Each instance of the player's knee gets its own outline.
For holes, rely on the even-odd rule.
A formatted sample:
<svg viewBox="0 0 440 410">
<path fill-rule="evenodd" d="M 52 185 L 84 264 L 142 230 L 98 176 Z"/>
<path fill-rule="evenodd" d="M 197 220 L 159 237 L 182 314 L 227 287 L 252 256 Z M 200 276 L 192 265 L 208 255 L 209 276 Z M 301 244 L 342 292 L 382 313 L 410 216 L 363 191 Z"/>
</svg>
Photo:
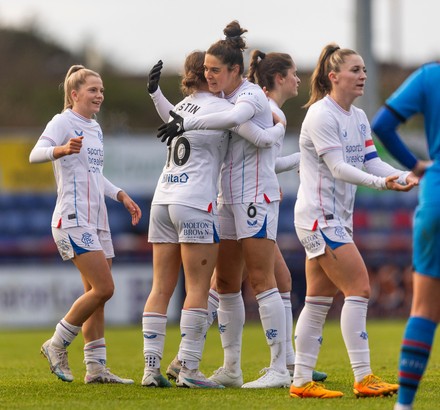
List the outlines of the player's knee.
<svg viewBox="0 0 440 410">
<path fill-rule="evenodd" d="M 114 292 L 114 285 L 113 283 L 109 283 L 102 286 L 98 289 L 95 290 L 95 293 L 100 300 L 101 302 L 105 302 L 109 300 L 113 296 Z"/>
</svg>

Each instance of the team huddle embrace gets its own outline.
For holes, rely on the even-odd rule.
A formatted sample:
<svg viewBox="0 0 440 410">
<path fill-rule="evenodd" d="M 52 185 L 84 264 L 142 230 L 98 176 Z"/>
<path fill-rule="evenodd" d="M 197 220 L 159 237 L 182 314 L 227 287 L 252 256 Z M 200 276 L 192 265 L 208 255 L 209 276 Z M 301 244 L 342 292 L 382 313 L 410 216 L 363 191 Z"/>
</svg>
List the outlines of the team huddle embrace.
<svg viewBox="0 0 440 410">
<path fill-rule="evenodd" d="M 141 384 L 146 387 L 172 387 L 201 388 L 289 388 L 290 396 L 296 398 L 339 398 L 344 392 L 327 389 L 323 383 L 328 374 L 315 369 L 322 341 L 322 334 L 327 314 L 337 293 L 341 292 L 345 298 L 341 313 L 341 330 L 353 373 L 352 390 L 357 397 L 391 396 L 399 391 L 397 409 L 409 409 L 412 402 L 400 402 L 400 384 L 384 381 L 372 371 L 366 322 L 370 289 L 368 271 L 353 239 L 353 212 L 357 185 L 379 190 L 408 191 L 419 184 L 419 178 L 430 165 L 421 161 L 411 162 L 410 171 L 398 170 L 378 157 L 367 115 L 353 104 L 356 98 L 363 95 L 367 77 L 364 61 L 356 51 L 329 44 L 324 47 L 312 76 L 310 96 L 299 139 L 300 152 L 283 155 L 282 150 L 287 120 L 282 108 L 286 101 L 297 96 L 300 83 L 294 59 L 287 53 L 253 51 L 249 67 L 244 69 L 245 32 L 237 21 L 231 21 L 224 30 L 225 38 L 214 43 L 205 51 L 194 51 L 187 55 L 181 82 L 184 99 L 176 104 L 169 102 L 159 86 L 163 62 L 159 61 L 148 73 L 147 90 L 163 123 L 158 129 L 157 136 L 163 144 L 165 163 L 154 193 L 149 216 L 148 238 L 153 250 L 153 285 L 145 304 L 142 320 L 143 348 L 145 363 Z M 41 348 L 53 372 L 63 381 L 73 381 L 67 358 L 67 348 L 82 329 L 85 343 L 86 383 L 134 383 L 110 372 L 106 366 L 106 351 L 104 335 L 104 304 L 112 295 L 111 261 L 114 256 L 104 196 L 122 202 L 136 225 L 141 217 L 139 206 L 123 191 L 105 178 L 102 171 L 104 162 L 102 133 L 95 117 L 103 100 L 104 89 L 99 74 L 80 66 L 74 66 L 65 77 L 65 109 L 50 121 L 30 155 L 30 162 L 53 161 L 59 192 L 52 222 L 53 235 L 64 260 L 72 260 L 80 272 L 84 285 L 84 292 L 57 325 L 54 334 Z M 304 306 L 294 327 L 291 301 L 292 277 L 277 243 L 279 205 L 282 196 L 277 173 L 289 172 L 300 181 L 293 219 L 296 235 L 304 247 L 307 286 Z M 260 378 L 245 383 L 241 365 L 242 340 L 245 312 L 241 289 L 246 278 L 255 296 L 270 356 Z M 184 272 L 186 294 L 180 318 L 181 342 L 175 357 L 162 375 L 161 368 L 165 342 L 168 306 L 182 267 Z M 218 322 L 224 358 L 218 369 L 207 378 L 200 368 L 207 331 L 214 321 Z M 101 153 L 93 162 L 94 172 L 90 174 L 88 152 Z M 84 244 L 83 235 L 87 233 L 92 240 Z"/>
</svg>

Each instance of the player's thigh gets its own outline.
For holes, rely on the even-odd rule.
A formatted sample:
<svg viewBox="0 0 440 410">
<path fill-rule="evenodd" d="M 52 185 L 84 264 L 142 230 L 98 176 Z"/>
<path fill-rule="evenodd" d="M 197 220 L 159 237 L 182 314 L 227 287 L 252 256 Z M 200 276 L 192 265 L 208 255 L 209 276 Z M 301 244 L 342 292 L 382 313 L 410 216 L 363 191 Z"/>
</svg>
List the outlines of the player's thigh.
<svg viewBox="0 0 440 410">
<path fill-rule="evenodd" d="M 114 284 L 110 268 L 104 253 L 101 249 L 101 251 L 93 251 L 74 256 L 76 257 L 72 261 L 81 273 L 83 282 L 85 284 L 89 284 L 91 289 L 92 289 L 96 292 L 107 293 L 113 294 Z"/>
<path fill-rule="evenodd" d="M 341 290 L 345 296 L 359 296 L 369 298 L 370 294 L 369 278 L 366 266 L 357 248 L 354 243 L 348 243 L 335 249 L 326 246 L 325 254 L 318 257 L 317 259 L 321 267 L 328 277 L 334 284 L 337 288 Z"/>
<path fill-rule="evenodd" d="M 415 271 L 434 278 L 440 279 L 440 208 L 437 203 L 425 203 L 417 207 L 414 217 L 413 240 L 413 263 Z"/>
</svg>

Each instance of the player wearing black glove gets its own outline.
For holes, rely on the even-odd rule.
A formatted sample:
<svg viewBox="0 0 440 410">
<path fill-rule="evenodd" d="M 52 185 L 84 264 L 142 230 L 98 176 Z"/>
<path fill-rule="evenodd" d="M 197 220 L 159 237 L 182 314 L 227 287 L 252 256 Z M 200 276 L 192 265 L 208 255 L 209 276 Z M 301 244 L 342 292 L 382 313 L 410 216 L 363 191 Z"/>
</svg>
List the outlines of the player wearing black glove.
<svg viewBox="0 0 440 410">
<path fill-rule="evenodd" d="M 179 115 L 170 110 L 170 115 L 174 118 L 170 122 L 162 124 L 158 129 L 157 138 L 161 138 L 161 142 L 167 141 L 167 145 L 169 146 L 174 138 L 184 133 L 183 118 Z"/>
<path fill-rule="evenodd" d="M 147 89 L 149 94 L 152 94 L 158 89 L 161 72 L 163 65 L 163 64 L 162 60 L 159 60 L 153 67 L 151 70 L 148 75 L 147 82 Z"/>
</svg>

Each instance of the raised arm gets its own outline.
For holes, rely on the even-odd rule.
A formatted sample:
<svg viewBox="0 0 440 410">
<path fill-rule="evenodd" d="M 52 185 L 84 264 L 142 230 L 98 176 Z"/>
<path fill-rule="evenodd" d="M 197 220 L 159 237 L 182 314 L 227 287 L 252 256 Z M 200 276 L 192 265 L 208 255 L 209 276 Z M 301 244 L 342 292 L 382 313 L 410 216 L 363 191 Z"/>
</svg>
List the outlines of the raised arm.
<svg viewBox="0 0 440 410">
<path fill-rule="evenodd" d="M 52 140 L 46 137 L 42 136 L 37 142 L 30 154 L 29 159 L 30 163 L 41 163 L 46 162 L 53 161 L 64 156 L 69 155 L 76 154 L 80 152 L 82 145 L 82 141 L 83 137 L 70 138 L 66 144 L 59 146 L 54 146 Z"/>
<path fill-rule="evenodd" d="M 163 66 L 162 60 L 159 60 L 153 67 L 150 71 L 147 77 L 147 90 L 154 103 L 156 110 L 161 118 L 163 122 L 168 122 L 169 118 L 169 113 L 174 107 L 174 105 L 170 103 L 160 90 L 159 84 L 161 73 Z"/>
</svg>

